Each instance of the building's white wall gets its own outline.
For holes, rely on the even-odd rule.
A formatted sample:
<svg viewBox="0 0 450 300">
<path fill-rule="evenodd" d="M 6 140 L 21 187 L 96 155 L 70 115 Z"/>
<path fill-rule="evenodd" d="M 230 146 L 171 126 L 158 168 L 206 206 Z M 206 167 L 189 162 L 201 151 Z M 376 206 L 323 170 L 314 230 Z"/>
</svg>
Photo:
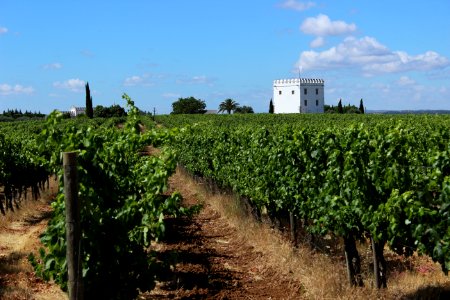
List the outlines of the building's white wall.
<svg viewBox="0 0 450 300">
<path fill-rule="evenodd" d="M 75 117 L 82 114 L 85 114 L 85 108 L 72 106 L 73 107 L 71 107 L 69 112 L 71 116 Z"/>
<path fill-rule="evenodd" d="M 72 106 L 70 109 L 70 115 L 73 116 L 77 116 L 77 112 L 76 107 Z"/>
<path fill-rule="evenodd" d="M 300 112 L 300 88 L 298 83 L 290 82 L 289 83 L 285 82 L 287 83 L 277 84 L 277 86 L 274 82 L 273 92 L 273 96 L 274 112 L 277 113 L 296 113 Z"/>
<path fill-rule="evenodd" d="M 275 80 L 273 84 L 273 95 L 274 113 L 324 113 L 324 81 L 321 79 L 307 79 L 303 78 L 301 79 L 291 79 Z M 317 88 L 317 94 L 315 93 Z M 306 88 L 306 95 L 305 91 Z"/>
</svg>

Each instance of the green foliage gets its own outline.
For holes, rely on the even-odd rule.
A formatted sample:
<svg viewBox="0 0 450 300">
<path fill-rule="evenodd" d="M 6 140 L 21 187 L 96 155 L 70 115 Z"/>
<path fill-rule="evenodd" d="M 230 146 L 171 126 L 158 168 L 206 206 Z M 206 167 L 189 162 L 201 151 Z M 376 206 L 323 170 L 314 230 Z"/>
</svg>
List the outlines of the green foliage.
<svg viewBox="0 0 450 300">
<path fill-rule="evenodd" d="M 362 114 L 366 113 L 365 112 L 363 101 L 363 100 L 361 97 L 359 108 L 359 112 Z"/>
<path fill-rule="evenodd" d="M 239 107 L 235 108 L 234 113 L 238 113 L 243 114 L 249 113 L 253 114 L 254 112 L 252 107 L 250 106 L 237 106 Z"/>
<path fill-rule="evenodd" d="M 0 122 L 10 121 L 17 120 L 41 119 L 45 118 L 45 114 L 38 112 L 25 111 L 24 114 L 21 110 L 13 109 L 15 110 L 9 109 L 7 111 L 3 111 L 3 112 L 0 116 Z"/>
<path fill-rule="evenodd" d="M 239 104 L 235 101 L 231 99 L 227 99 L 220 103 L 218 113 L 225 112 L 225 111 L 229 114 L 231 114 L 231 112 L 236 110 L 239 106 Z"/>
<path fill-rule="evenodd" d="M 337 112 L 340 114 L 344 113 L 342 105 L 342 99 L 340 99 L 337 107 Z"/>
<path fill-rule="evenodd" d="M 172 103 L 172 107 L 173 109 L 172 114 L 203 114 L 206 112 L 205 107 L 206 109 L 206 105 L 204 101 L 193 97 L 188 97 L 190 98 L 180 98 L 176 101 Z"/>
<path fill-rule="evenodd" d="M 25 122 L 3 123 L 0 127 L 0 187 L 3 187 L 3 191 L 4 197 L 0 198 L 0 213 L 5 214 L 7 210 L 13 211 L 19 208 L 23 196 L 27 197 L 28 192 L 31 191 L 32 197 L 37 198 L 40 191 L 44 188 L 44 184 L 47 180 L 49 175 L 48 166 L 45 160 L 39 156 L 38 148 L 33 138 L 40 129 L 40 122 L 30 121 Z"/>
<path fill-rule="evenodd" d="M 336 106 L 336 107 L 328 105 L 324 105 L 324 112 L 327 113 L 332 114 L 336 113 L 347 114 L 360 114 L 361 112 L 360 108 L 358 109 L 359 108 L 354 105 L 350 105 L 350 104 L 344 106 L 343 107 L 340 99 L 341 106 Z"/>
<path fill-rule="evenodd" d="M 317 234 L 332 234 L 342 237 L 353 237 L 362 239 L 369 235 L 380 245 L 388 244 L 392 250 L 400 254 L 410 255 L 415 251 L 428 255 L 441 264 L 443 271 L 447 272 L 450 267 L 450 122 L 449 116 L 415 115 L 394 116 L 384 115 L 334 115 L 330 114 L 314 115 L 265 115 L 173 116 L 159 116 L 159 121 L 170 127 L 186 125 L 170 146 L 178 153 L 181 164 L 195 174 L 205 176 L 249 199 L 256 207 L 268 209 L 269 214 L 291 211 L 301 220 L 307 220 L 307 230 Z"/>
<path fill-rule="evenodd" d="M 154 268 L 155 262 L 145 249 L 154 240 L 158 240 L 164 233 L 164 216 L 185 214 L 186 210 L 180 208 L 181 195 L 177 193 L 167 194 L 168 178 L 175 170 L 176 164 L 174 152 L 167 150 L 159 157 L 138 155 L 145 145 L 153 145 L 158 146 L 164 141 L 172 138 L 173 133 L 169 130 L 156 131 L 152 128 L 141 134 L 139 128 L 138 110 L 128 96 L 124 94 L 130 112 L 122 130 L 109 126 L 75 126 L 61 123 L 62 114 L 55 112 L 50 115 L 38 141 L 42 152 L 48 153 L 48 160 L 53 170 L 58 174 L 61 185 L 59 193 L 53 205 L 54 213 L 41 239 L 47 250 L 41 250 L 39 257 L 29 257 L 37 273 L 45 279 L 52 279 L 66 289 L 67 284 L 67 274 L 64 211 L 63 178 L 61 152 L 70 151 L 78 152 L 79 197 L 81 205 L 81 228 L 82 232 L 81 251 L 85 298 L 94 299 L 129 299 L 135 297 L 138 289 L 145 290 L 150 289 L 154 283 Z"/>
<path fill-rule="evenodd" d="M 86 116 L 89 118 L 93 118 L 93 106 L 92 97 L 90 94 L 89 82 L 88 84 L 87 82 L 85 86 L 86 92 Z"/>
<path fill-rule="evenodd" d="M 271 98 L 269 105 L 269 113 L 272 114 L 274 113 L 274 108 L 273 101 Z"/>
<path fill-rule="evenodd" d="M 109 107 L 105 107 L 100 105 L 97 105 L 94 109 L 93 116 L 97 118 L 104 118 L 119 117 L 123 117 L 127 115 L 125 111 L 125 109 L 118 105 L 113 105 Z"/>
</svg>

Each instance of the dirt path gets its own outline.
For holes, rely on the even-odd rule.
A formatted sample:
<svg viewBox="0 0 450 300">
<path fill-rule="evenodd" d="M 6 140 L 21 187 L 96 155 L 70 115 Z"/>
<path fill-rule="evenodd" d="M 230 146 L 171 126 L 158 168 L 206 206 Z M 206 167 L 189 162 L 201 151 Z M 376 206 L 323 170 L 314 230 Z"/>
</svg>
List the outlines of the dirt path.
<svg viewBox="0 0 450 300">
<path fill-rule="evenodd" d="M 370 287 L 369 275 L 365 277 L 369 287 L 362 289 L 354 289 L 347 285 L 342 262 L 324 255 L 316 255 L 298 249 L 293 252 L 292 246 L 268 227 L 255 223 L 236 222 L 232 217 L 238 209 L 224 212 L 222 204 L 227 201 L 216 201 L 217 195 L 212 196 L 204 191 L 200 186 L 179 172 L 170 178 L 170 189 L 179 191 L 183 195 L 184 205 L 188 206 L 200 203 L 204 205 L 200 213 L 192 218 L 172 218 L 167 220 L 165 239 L 150 246 L 158 262 L 156 272 L 156 289 L 139 294 L 138 299 L 399 299 L 418 299 L 421 295 L 425 295 L 424 299 L 438 299 L 439 297 L 426 297 L 432 295 L 446 295 L 440 299 L 448 299 L 450 284 L 447 277 L 443 276 L 437 266 L 424 258 L 412 258 L 413 262 L 405 263 L 403 258 L 398 258 L 400 267 L 392 267 L 388 290 L 378 291 Z M 39 236 L 46 226 L 51 212 L 48 200 L 32 201 L 16 213 L 0 218 L 0 299 L 39 299 L 52 300 L 67 299 L 67 295 L 60 290 L 58 286 L 44 282 L 35 276 L 27 258 L 30 252 L 37 253 L 40 246 Z M 400 268 L 402 264 L 417 265 L 419 270 Z M 427 270 L 420 267 L 431 267 Z"/>
<path fill-rule="evenodd" d="M 30 200 L 23 209 L 17 211 L 10 222 L 3 220 L 0 227 L 0 299 L 13 299 L 17 300 L 22 299 L 67 299 L 67 296 L 56 285 L 45 282 L 35 276 L 32 268 L 27 258 L 30 252 L 37 253 L 40 246 L 39 236 L 46 227 L 51 211 L 48 201 L 42 200 L 34 201 Z M 0 216 L 0 218 L 7 218 L 4 216 Z"/>
<path fill-rule="evenodd" d="M 157 245 L 158 258 L 169 265 L 163 272 L 154 291 L 140 295 L 140 299 L 163 299 L 168 298 L 187 299 L 301 299 L 301 285 L 266 264 L 267 259 L 262 252 L 258 251 L 243 238 L 236 229 L 206 201 L 201 212 L 191 220 L 186 218 L 170 219 L 167 225 L 165 241 Z M 198 204 L 200 197 L 182 183 L 179 177 L 175 176 L 170 179 L 171 188 L 181 192 L 188 206 Z"/>
</svg>

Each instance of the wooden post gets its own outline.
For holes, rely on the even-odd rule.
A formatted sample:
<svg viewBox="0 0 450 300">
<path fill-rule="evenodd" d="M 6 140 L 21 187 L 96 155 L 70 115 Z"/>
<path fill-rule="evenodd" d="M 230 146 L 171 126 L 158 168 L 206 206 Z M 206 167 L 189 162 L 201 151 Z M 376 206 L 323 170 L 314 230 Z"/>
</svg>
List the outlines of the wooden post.
<svg viewBox="0 0 450 300">
<path fill-rule="evenodd" d="M 66 255 L 68 270 L 68 284 L 69 300 L 79 300 L 83 298 L 82 283 L 81 261 L 80 252 L 80 210 L 78 198 L 77 159 L 77 152 L 64 152 L 63 155 L 64 179 L 64 192 L 66 215 L 66 234 L 67 246 Z"/>
<path fill-rule="evenodd" d="M 291 242 L 292 242 L 294 246 L 296 246 L 296 242 L 295 225 L 295 220 L 293 212 L 289 212 L 290 231 Z"/>
</svg>

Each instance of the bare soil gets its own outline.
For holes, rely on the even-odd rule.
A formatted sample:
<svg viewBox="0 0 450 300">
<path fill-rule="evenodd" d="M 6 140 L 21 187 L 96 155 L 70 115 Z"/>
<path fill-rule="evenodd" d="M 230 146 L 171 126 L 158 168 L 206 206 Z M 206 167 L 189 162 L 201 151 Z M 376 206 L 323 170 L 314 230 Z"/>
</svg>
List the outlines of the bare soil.
<svg viewBox="0 0 450 300">
<path fill-rule="evenodd" d="M 262 252 L 258 251 L 241 236 L 236 228 L 229 224 L 228 220 L 222 216 L 208 203 L 205 203 L 200 213 L 192 218 L 176 218 L 168 220 L 165 239 L 153 247 L 157 251 L 159 260 L 168 263 L 168 267 L 160 275 L 156 287 L 153 291 L 141 294 L 139 299 L 165 299 L 170 298 L 181 299 L 302 299 L 301 284 L 290 277 L 267 265 L 267 258 Z M 191 206 L 199 203 L 199 197 L 172 177 L 170 184 L 171 188 L 181 192 L 184 198 L 184 205 Z"/>
<path fill-rule="evenodd" d="M 0 216 L 2 219 L 0 223 L 0 299 L 12 299 L 16 300 L 29 299 L 54 300 L 63 299 L 67 299 L 66 294 L 56 285 L 52 283 L 48 283 L 34 275 L 33 269 L 28 260 L 28 255 L 32 252 L 36 254 L 41 246 L 39 238 L 40 234 L 44 231 L 51 214 L 51 209 L 48 193 L 40 199 L 22 201 L 22 207 L 14 212 L 7 212 L 6 216 Z"/>
<path fill-rule="evenodd" d="M 151 291 L 141 291 L 137 299 L 448 299 L 450 295 L 450 280 L 441 273 L 438 266 L 425 257 L 414 257 L 409 260 L 389 254 L 390 267 L 389 288 L 383 291 L 377 291 L 371 288 L 369 281 L 366 288 L 360 289 L 349 288 L 346 282 L 343 264 L 336 256 L 320 255 L 301 248 L 293 251 L 291 245 L 271 229 L 242 219 L 238 222 L 231 217 L 237 215 L 238 207 L 233 211 L 225 211 L 219 207 L 222 202 L 212 201 L 210 194 L 202 192 L 201 184 L 186 180 L 185 176 L 177 172 L 170 180 L 170 192 L 177 190 L 183 195 L 185 207 L 200 204 L 204 205 L 199 213 L 191 218 L 183 217 L 167 219 L 166 235 L 163 240 L 152 244 L 149 250 L 153 252 L 159 264 L 156 274 L 156 287 Z M 45 282 L 35 276 L 27 258 L 30 252 L 37 253 L 41 245 L 38 237 L 45 229 L 51 214 L 50 195 L 36 201 L 27 201 L 23 208 L 5 217 L 0 215 L 0 299 L 67 299 L 67 295 L 54 284 Z"/>
</svg>

